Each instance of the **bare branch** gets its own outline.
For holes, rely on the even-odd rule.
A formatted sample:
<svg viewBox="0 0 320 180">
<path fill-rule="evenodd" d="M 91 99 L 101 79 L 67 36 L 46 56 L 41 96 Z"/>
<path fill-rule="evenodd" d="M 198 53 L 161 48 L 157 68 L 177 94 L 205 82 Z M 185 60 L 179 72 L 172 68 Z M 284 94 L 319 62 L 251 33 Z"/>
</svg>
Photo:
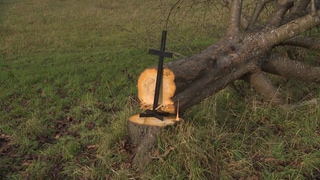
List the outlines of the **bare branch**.
<svg viewBox="0 0 320 180">
<path fill-rule="evenodd" d="M 242 29 L 247 30 L 248 28 L 249 22 L 248 17 L 247 17 L 243 14 L 241 14 L 240 20 L 240 24 L 242 28 Z"/>
<path fill-rule="evenodd" d="M 320 80 L 320 67 L 318 67 L 310 66 L 300 62 L 294 61 L 290 59 L 283 55 L 275 54 L 276 55 L 272 55 L 270 59 L 267 63 L 262 66 L 263 71 L 278 75 L 303 81 L 308 82 L 319 82 Z"/>
<path fill-rule="evenodd" d="M 275 11 L 270 17 L 266 24 L 267 26 L 278 27 L 280 26 L 284 16 L 289 9 L 293 6 L 294 1 L 292 0 L 284 0 L 286 1 L 281 1 L 281 3 L 278 3 L 278 7 Z"/>
<path fill-rule="evenodd" d="M 316 0 L 311 0 L 311 5 L 310 3 L 311 9 L 311 16 L 316 16 L 317 14 Z"/>
<path fill-rule="evenodd" d="M 290 11 L 286 17 L 286 19 L 284 21 L 285 23 L 297 18 L 302 17 L 302 16 L 307 14 L 306 8 L 307 8 L 310 2 L 310 0 L 298 0 L 300 1 L 295 1 L 293 6 Z"/>
<path fill-rule="evenodd" d="M 165 29 L 168 29 L 168 23 L 170 22 L 170 18 L 171 14 L 172 13 L 174 8 L 176 8 L 176 7 L 180 2 L 180 0 L 177 1 L 173 4 L 175 5 L 172 5 L 166 19 L 166 22 Z"/>
<path fill-rule="evenodd" d="M 312 50 L 320 51 L 320 41 L 316 38 L 312 37 L 308 37 L 296 36 L 298 37 L 294 37 L 286 41 L 280 43 L 279 45 L 286 45 L 302 47 L 307 49 Z"/>
<path fill-rule="evenodd" d="M 294 5 L 289 14 L 290 15 L 298 15 L 295 17 L 300 17 L 302 13 L 303 15 L 304 13 L 304 12 L 310 2 L 310 0 L 298 0 L 300 1 L 295 1 Z"/>
<path fill-rule="evenodd" d="M 284 100 L 282 99 L 280 94 L 278 90 L 271 82 L 263 73 L 261 70 L 262 69 L 257 69 L 256 71 L 251 74 L 244 76 L 244 80 L 250 83 L 265 99 L 270 100 L 271 103 L 273 104 L 280 105 L 284 104 Z"/>
<path fill-rule="evenodd" d="M 242 4 L 242 0 L 234 0 L 231 2 L 230 9 L 230 20 L 228 30 L 226 35 L 229 36 L 233 36 L 238 34 L 239 33 L 240 23 L 241 12 Z"/>
<path fill-rule="evenodd" d="M 254 25 L 262 10 L 268 2 L 273 1 L 271 0 L 260 0 L 257 4 L 254 11 L 252 15 L 252 17 L 250 21 L 247 29 L 250 30 L 252 29 Z"/>
<path fill-rule="evenodd" d="M 272 46 L 276 45 L 293 37 L 298 35 L 303 32 L 316 26 L 320 25 L 320 18 L 316 16 L 311 16 L 310 14 L 294 20 L 275 29 L 269 31 L 263 34 L 264 36 L 267 40 L 270 46 Z"/>
<path fill-rule="evenodd" d="M 290 105 L 286 106 L 290 109 L 294 109 L 301 108 L 305 106 L 309 106 L 313 105 L 315 106 L 320 105 L 320 98 L 314 98 L 316 99 L 307 100 L 309 101 L 304 101 L 300 103 L 292 105 Z"/>
</svg>

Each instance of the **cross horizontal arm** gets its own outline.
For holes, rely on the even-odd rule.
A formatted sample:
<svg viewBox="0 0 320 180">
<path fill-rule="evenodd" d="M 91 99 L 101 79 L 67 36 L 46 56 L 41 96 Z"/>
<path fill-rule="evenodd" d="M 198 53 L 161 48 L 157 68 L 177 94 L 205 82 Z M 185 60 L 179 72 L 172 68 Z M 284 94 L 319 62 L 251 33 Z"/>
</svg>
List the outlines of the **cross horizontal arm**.
<svg viewBox="0 0 320 180">
<path fill-rule="evenodd" d="M 170 52 L 164 52 L 157 50 L 153 49 L 149 49 L 149 54 L 156 55 L 160 57 L 165 57 L 172 58 L 173 54 Z"/>
</svg>

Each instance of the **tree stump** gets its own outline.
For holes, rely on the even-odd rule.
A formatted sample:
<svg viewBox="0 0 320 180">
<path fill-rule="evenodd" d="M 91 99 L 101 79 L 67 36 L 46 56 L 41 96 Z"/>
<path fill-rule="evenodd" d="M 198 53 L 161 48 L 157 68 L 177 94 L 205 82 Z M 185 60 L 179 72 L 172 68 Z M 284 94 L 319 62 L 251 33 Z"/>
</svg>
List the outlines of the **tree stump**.
<svg viewBox="0 0 320 180">
<path fill-rule="evenodd" d="M 158 137 L 158 133 L 159 135 L 162 127 L 144 125 L 136 124 L 130 121 L 130 118 L 127 122 L 128 129 L 129 131 L 129 135 L 131 139 L 131 143 L 137 147 L 134 158 L 133 157 L 132 163 L 133 167 L 142 170 L 146 167 L 146 165 L 150 163 L 152 159 L 151 160 L 151 155 L 152 149 L 156 146 Z"/>
<path fill-rule="evenodd" d="M 152 150 L 157 144 L 158 135 L 160 134 L 163 127 L 174 124 L 180 121 L 178 114 L 175 117 L 176 110 L 173 99 L 171 99 L 175 92 L 176 88 L 174 81 L 175 77 L 173 73 L 168 69 L 163 70 L 162 80 L 159 97 L 159 104 L 156 109 L 156 113 L 164 119 L 161 120 L 155 117 L 140 117 L 140 113 L 130 117 L 127 121 L 127 125 L 130 138 L 133 145 L 137 146 L 136 152 L 134 157 L 132 161 L 132 165 L 136 168 L 143 170 L 152 160 L 151 156 Z M 157 69 L 149 68 L 142 72 L 138 80 L 138 95 L 140 102 L 140 108 L 144 110 L 153 110 L 153 104 L 157 72 Z"/>
<path fill-rule="evenodd" d="M 161 131 L 165 126 L 174 124 L 176 121 L 174 116 L 164 117 L 163 121 L 153 117 L 142 117 L 138 114 L 130 117 L 127 121 L 127 125 L 130 138 L 133 145 L 137 146 L 136 152 L 132 162 L 133 167 L 142 170 L 146 167 L 146 165 L 150 163 L 152 159 L 152 150 L 157 144 L 158 136 L 161 132 Z"/>
</svg>

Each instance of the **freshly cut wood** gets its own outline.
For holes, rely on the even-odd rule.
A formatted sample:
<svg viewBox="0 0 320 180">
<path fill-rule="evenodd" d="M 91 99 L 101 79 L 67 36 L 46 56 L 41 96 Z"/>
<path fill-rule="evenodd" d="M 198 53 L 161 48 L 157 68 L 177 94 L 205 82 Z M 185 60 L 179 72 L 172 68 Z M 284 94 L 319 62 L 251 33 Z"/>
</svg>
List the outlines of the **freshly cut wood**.
<svg viewBox="0 0 320 180">
<path fill-rule="evenodd" d="M 138 97 L 140 101 L 140 105 L 141 109 L 146 110 L 153 110 L 153 107 L 155 91 L 157 75 L 157 69 L 155 68 L 148 68 L 141 73 L 138 80 Z M 163 77 L 160 89 L 159 100 L 159 104 L 156 109 L 156 110 L 160 112 L 164 112 L 174 114 L 175 112 L 175 108 L 173 100 L 171 99 L 173 96 L 175 92 L 176 88 L 174 81 L 175 76 L 173 72 L 170 70 L 164 67 L 163 72 Z"/>
<path fill-rule="evenodd" d="M 163 120 L 161 120 L 155 117 L 140 117 L 140 115 L 138 114 L 135 115 L 130 117 L 129 120 L 130 121 L 133 123 L 137 124 L 150 126 L 163 127 L 170 125 L 172 125 L 180 121 L 181 120 L 178 116 L 168 115 L 170 116 L 165 116 L 164 115 Z"/>
</svg>

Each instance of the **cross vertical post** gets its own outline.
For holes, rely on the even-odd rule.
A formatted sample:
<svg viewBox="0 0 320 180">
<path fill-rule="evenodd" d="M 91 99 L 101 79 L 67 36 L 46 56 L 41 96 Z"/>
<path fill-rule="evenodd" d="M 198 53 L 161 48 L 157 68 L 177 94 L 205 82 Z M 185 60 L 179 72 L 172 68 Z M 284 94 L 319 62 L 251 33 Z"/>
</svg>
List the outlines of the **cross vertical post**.
<svg viewBox="0 0 320 180">
<path fill-rule="evenodd" d="M 165 52 L 166 41 L 167 31 L 163 30 L 165 31 L 162 31 L 162 36 L 160 50 L 150 49 L 149 50 L 149 54 L 155 55 L 159 56 L 159 60 L 158 65 L 156 83 L 155 90 L 153 107 L 152 111 L 148 110 L 147 109 L 146 114 L 140 114 L 140 117 L 155 117 L 161 120 L 163 120 L 163 117 L 157 113 L 156 108 L 157 110 L 159 100 L 160 90 L 163 77 L 163 63 L 164 57 L 167 57 L 172 58 L 172 53 L 168 52 Z"/>
</svg>

